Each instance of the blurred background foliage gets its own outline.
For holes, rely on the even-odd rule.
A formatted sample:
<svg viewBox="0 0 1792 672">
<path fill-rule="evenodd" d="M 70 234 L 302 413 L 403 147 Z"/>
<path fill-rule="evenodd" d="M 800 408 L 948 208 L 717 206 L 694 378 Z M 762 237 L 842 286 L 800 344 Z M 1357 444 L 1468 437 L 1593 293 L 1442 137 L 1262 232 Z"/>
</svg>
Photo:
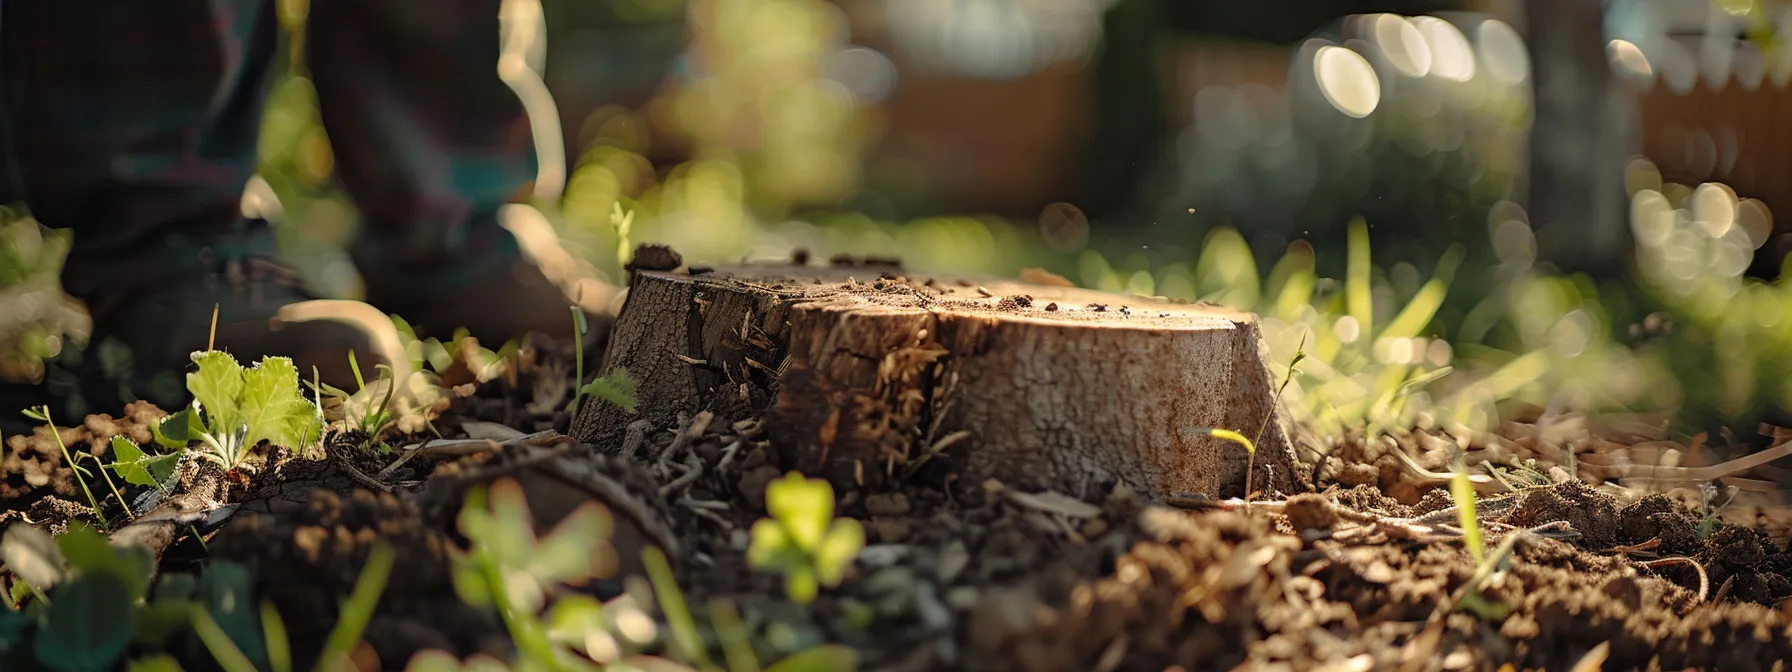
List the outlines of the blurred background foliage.
<svg viewBox="0 0 1792 672">
<path fill-rule="evenodd" d="M 1773 157 L 1776 117 L 1731 129 L 1728 168 L 1696 170 L 1696 131 L 1674 117 L 1679 139 L 1653 151 L 1652 94 L 1682 101 L 1748 91 L 1757 109 L 1777 109 L 1792 78 L 1792 51 L 1777 37 L 1792 18 L 1780 1 L 1611 2 L 1590 18 L 1519 0 L 1264 0 L 1246 4 L 1116 0 L 509 0 L 507 39 L 525 40 L 553 98 L 558 135 L 537 140 L 565 151 L 531 201 L 582 278 L 612 285 L 622 281 L 614 211 L 633 212 L 629 241 L 669 243 L 697 264 L 787 258 L 800 247 L 823 259 L 838 254 L 899 255 L 910 269 L 1010 275 L 1037 266 L 1100 290 L 1219 303 L 1262 313 L 1273 360 L 1286 363 L 1302 341 L 1308 354 L 1286 398 L 1322 431 L 1419 425 L 1488 428 L 1514 407 L 1677 413 L 1690 423 L 1749 423 L 1792 406 L 1792 289 L 1776 278 L 1783 251 L 1760 174 L 1728 187 L 1747 146 Z M 279 223 L 281 247 L 319 291 L 355 298 L 359 282 L 342 249 L 354 234 L 354 206 L 332 185 L 332 151 L 298 54 L 307 47 L 304 0 L 280 0 L 284 54 L 263 127 L 262 168 L 244 201 Z M 0 315 L 0 375 L 27 379 L 84 329 L 79 312 L 51 299 L 64 240 L 11 210 L 0 233 L 0 305 L 28 307 Z M 1588 191 L 1546 194 L 1534 177 L 1606 152 L 1615 137 L 1617 164 L 1596 163 Z M 1561 221 L 1563 200 L 1617 213 L 1611 221 Z M 1535 65 L 1598 73 L 1567 92 Z M 1539 148 L 1566 127 L 1574 145 Z M 1680 86 L 1688 69 L 1705 87 Z"/>
</svg>

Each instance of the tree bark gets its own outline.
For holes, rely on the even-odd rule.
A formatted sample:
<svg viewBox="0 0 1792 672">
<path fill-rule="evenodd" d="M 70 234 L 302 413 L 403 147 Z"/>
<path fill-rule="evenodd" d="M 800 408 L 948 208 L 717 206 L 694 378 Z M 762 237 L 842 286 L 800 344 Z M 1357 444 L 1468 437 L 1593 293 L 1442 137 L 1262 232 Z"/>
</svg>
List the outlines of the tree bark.
<svg viewBox="0 0 1792 672">
<path fill-rule="evenodd" d="M 1240 446 L 1212 438 L 1202 428 L 1224 428 L 1260 438 L 1252 489 L 1303 490 L 1280 417 L 1254 316 L 1205 305 L 1173 304 L 1064 287 L 945 278 L 908 278 L 892 267 L 745 267 L 699 274 L 636 271 L 605 357 L 606 367 L 626 367 L 638 382 L 638 415 L 604 403 L 587 403 L 572 428 L 578 439 L 604 447 L 618 446 L 628 424 L 644 418 L 657 429 L 671 428 L 678 414 L 739 404 L 770 405 L 766 416 L 773 447 L 795 467 L 839 484 L 877 484 L 943 468 L 972 485 L 991 477 L 1012 485 L 1076 491 L 1118 480 L 1153 498 L 1189 492 L 1218 496 L 1243 495 L 1247 455 Z"/>
</svg>

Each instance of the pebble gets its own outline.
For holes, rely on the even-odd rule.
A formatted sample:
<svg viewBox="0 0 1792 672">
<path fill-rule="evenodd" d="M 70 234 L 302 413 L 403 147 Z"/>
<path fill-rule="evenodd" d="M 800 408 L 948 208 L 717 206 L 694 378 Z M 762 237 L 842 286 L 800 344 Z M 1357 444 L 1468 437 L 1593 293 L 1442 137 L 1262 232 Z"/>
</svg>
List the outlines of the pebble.
<svg viewBox="0 0 1792 672">
<path fill-rule="evenodd" d="M 873 518 L 869 524 L 872 534 L 882 543 L 888 544 L 900 542 L 908 537 L 912 531 L 912 522 L 906 519 L 892 518 Z"/>
<path fill-rule="evenodd" d="M 911 510 L 911 505 L 906 494 L 899 492 L 874 494 L 867 496 L 865 503 L 868 511 L 874 516 L 902 516 L 908 514 Z"/>
</svg>

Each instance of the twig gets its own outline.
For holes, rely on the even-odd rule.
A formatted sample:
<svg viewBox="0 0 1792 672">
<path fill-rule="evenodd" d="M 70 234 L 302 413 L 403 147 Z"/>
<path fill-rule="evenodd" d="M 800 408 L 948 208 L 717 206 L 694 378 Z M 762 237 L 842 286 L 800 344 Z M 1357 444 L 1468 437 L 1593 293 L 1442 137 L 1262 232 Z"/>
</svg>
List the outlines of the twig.
<svg viewBox="0 0 1792 672">
<path fill-rule="evenodd" d="M 1714 603 L 1722 602 L 1729 592 L 1732 587 L 1735 575 L 1732 575 L 1724 581 L 1711 601 Z"/>
<path fill-rule="evenodd" d="M 662 472 L 669 470 L 673 460 L 689 445 L 693 438 L 701 435 L 706 431 L 714 416 L 712 412 L 705 410 L 696 414 L 686 428 L 677 435 L 667 449 L 661 453 L 658 459 L 658 465 Z"/>
<path fill-rule="evenodd" d="M 383 483 L 369 476 L 356 467 L 348 459 L 340 459 L 338 466 L 354 480 L 359 483 L 378 492 L 388 492 L 392 489 Z"/>
<path fill-rule="evenodd" d="M 1763 451 L 1717 464 L 1703 467 L 1662 466 L 1638 464 L 1616 464 L 1605 467 L 1608 478 L 1628 478 L 1661 481 L 1711 481 L 1743 472 L 1792 454 L 1792 440 Z"/>
<path fill-rule="evenodd" d="M 638 452 L 647 435 L 652 429 L 652 422 L 646 419 L 641 419 L 628 424 L 625 429 L 625 436 L 620 451 L 620 455 L 632 457 Z"/>
<path fill-rule="evenodd" d="M 1676 556 L 1641 562 L 1643 566 L 1651 568 L 1674 565 L 1689 565 L 1696 571 L 1699 577 L 1699 588 L 1697 594 L 1699 601 L 1704 601 L 1708 591 L 1708 581 L 1707 574 L 1702 565 L 1692 558 L 1683 556 Z"/>
<path fill-rule="evenodd" d="M 716 467 L 718 472 L 726 472 L 727 468 L 733 463 L 744 443 L 744 439 L 739 439 L 730 444 L 727 448 L 724 449 L 723 454 Z"/>
<path fill-rule="evenodd" d="M 667 497 L 690 486 L 704 474 L 704 469 L 701 460 L 694 453 L 685 462 L 686 472 L 660 488 L 658 493 L 663 497 Z"/>
<path fill-rule="evenodd" d="M 734 525 L 715 512 L 695 505 L 694 501 L 687 498 L 680 498 L 679 504 L 690 510 L 695 514 L 718 525 L 725 530 L 734 530 Z"/>
</svg>

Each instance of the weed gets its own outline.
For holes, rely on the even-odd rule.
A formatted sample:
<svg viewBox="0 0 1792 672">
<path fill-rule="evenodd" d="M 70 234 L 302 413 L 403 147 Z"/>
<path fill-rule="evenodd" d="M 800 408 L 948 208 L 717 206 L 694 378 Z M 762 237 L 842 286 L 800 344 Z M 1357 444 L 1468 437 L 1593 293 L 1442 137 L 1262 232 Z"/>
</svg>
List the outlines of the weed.
<svg viewBox="0 0 1792 672">
<path fill-rule="evenodd" d="M 616 258 L 619 265 L 627 264 L 632 250 L 630 234 L 635 214 L 632 210 L 625 212 L 619 202 L 613 203 L 609 221 L 615 233 L 617 241 Z"/>
<path fill-rule="evenodd" d="M 820 585 L 837 586 L 865 541 L 863 527 L 853 518 L 834 519 L 834 492 L 827 480 L 804 478 L 802 474 L 792 471 L 784 478 L 768 485 L 765 497 L 770 517 L 756 522 L 751 529 L 747 560 L 751 567 L 779 571 L 785 575 L 787 596 L 796 603 L 807 604 L 815 600 Z"/>
<path fill-rule="evenodd" d="M 24 416 L 45 423 L 58 445 L 66 462 L 74 473 L 94 512 L 96 518 L 104 525 L 101 509 L 86 481 L 86 470 L 75 461 L 54 424 L 48 404 L 24 410 Z"/>
<path fill-rule="evenodd" d="M 253 367 L 244 370 L 229 353 L 205 350 L 192 355 L 199 369 L 187 375 L 187 387 L 195 398 L 185 423 L 199 425 L 199 439 L 203 444 L 201 458 L 213 461 L 228 471 L 253 468 L 247 461 L 251 449 L 264 440 L 272 444 L 296 449 L 321 436 L 321 419 L 314 404 L 305 400 L 299 392 L 297 371 L 290 359 L 283 357 L 265 357 Z"/>
</svg>

